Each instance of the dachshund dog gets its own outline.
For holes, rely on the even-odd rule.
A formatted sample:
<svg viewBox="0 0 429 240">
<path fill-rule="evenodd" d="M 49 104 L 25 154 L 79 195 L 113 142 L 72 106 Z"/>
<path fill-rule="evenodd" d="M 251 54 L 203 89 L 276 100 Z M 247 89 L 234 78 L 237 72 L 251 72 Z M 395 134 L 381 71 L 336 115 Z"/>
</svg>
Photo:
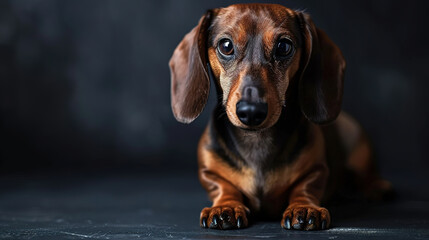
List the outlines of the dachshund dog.
<svg viewBox="0 0 429 240">
<path fill-rule="evenodd" d="M 171 74 L 171 102 L 174 115 L 179 122 L 189 123 L 199 116 L 207 102 L 211 81 L 216 85 L 218 104 L 198 146 L 199 178 L 213 203 L 212 207 L 204 208 L 200 216 L 200 225 L 205 228 L 225 229 L 248 227 L 250 216 L 281 218 L 281 226 L 286 229 L 307 230 L 328 229 L 331 223 L 330 212 L 320 205 L 352 175 L 354 184 L 367 195 L 376 198 L 390 190 L 390 183 L 380 178 L 375 167 L 370 146 L 359 125 L 349 116 L 340 112 L 343 92 L 343 77 L 346 65 L 341 51 L 324 32 L 315 26 L 308 14 L 274 4 L 240 4 L 222 8 L 209 10 L 200 20 L 197 26 L 188 33 L 177 47 L 169 63 Z"/>
</svg>

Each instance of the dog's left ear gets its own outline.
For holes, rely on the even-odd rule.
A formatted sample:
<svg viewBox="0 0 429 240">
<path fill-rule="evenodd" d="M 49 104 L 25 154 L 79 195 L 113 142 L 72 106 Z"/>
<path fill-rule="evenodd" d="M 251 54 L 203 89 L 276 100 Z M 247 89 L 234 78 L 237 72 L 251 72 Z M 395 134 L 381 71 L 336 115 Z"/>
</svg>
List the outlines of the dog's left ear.
<svg viewBox="0 0 429 240">
<path fill-rule="evenodd" d="M 302 31 L 304 32 L 304 44 L 301 65 L 301 78 L 299 84 L 299 99 L 301 109 L 306 118 L 315 123 L 321 124 L 328 123 L 336 119 L 341 109 L 343 90 L 343 78 L 346 64 L 343 56 L 339 48 L 329 38 L 326 33 L 316 27 L 309 16 L 304 13 L 300 13 Z"/>
<path fill-rule="evenodd" d="M 213 15 L 213 10 L 209 10 L 200 20 L 198 25 L 187 34 L 176 48 L 169 62 L 171 77 L 171 104 L 174 116 L 180 122 L 185 123 L 189 123 L 196 119 L 202 111 L 207 101 L 209 93 L 210 85 L 207 68 L 207 43 L 208 31 Z"/>
</svg>

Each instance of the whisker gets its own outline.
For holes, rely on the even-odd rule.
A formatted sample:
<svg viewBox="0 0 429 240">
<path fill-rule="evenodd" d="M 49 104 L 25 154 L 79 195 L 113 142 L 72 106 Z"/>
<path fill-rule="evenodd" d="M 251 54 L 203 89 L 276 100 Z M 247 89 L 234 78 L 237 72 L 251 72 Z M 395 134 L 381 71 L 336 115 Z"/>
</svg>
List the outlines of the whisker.
<svg viewBox="0 0 429 240">
<path fill-rule="evenodd" d="M 217 120 L 221 119 L 222 117 L 226 115 L 226 112 L 222 111 L 224 112 L 222 112 L 217 116 Z"/>
</svg>

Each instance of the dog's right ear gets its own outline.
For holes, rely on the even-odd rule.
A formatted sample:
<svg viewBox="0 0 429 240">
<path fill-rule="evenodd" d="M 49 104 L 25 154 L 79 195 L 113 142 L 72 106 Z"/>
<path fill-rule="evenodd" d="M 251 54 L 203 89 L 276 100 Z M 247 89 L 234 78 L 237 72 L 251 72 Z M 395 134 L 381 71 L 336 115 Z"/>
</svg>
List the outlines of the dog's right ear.
<svg viewBox="0 0 429 240">
<path fill-rule="evenodd" d="M 169 62 L 171 77 L 171 104 L 173 113 L 177 121 L 184 123 L 190 123 L 198 117 L 206 104 L 208 98 L 210 86 L 210 81 L 208 76 L 207 63 L 207 45 L 208 29 L 213 18 L 214 10 L 208 10 L 205 15 L 201 17 L 198 25 L 187 34 L 176 48 Z"/>
</svg>

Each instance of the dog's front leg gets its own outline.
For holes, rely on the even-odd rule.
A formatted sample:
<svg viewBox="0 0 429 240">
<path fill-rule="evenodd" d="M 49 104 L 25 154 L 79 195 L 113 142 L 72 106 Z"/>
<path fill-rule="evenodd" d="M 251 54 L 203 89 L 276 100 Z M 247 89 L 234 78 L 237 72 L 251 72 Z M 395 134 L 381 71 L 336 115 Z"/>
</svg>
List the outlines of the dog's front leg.
<svg viewBox="0 0 429 240">
<path fill-rule="evenodd" d="M 244 228 L 248 226 L 247 214 L 249 213 L 249 209 L 243 204 L 243 197 L 241 192 L 228 181 L 210 170 L 200 169 L 200 180 L 201 182 L 208 192 L 210 197 L 213 201 L 212 207 L 205 208 L 201 211 L 200 220 L 200 225 L 205 228 L 222 229 Z"/>
<path fill-rule="evenodd" d="M 326 208 L 320 207 L 320 200 L 323 194 L 328 175 L 328 171 L 325 165 L 322 164 L 314 168 L 306 177 L 302 177 L 303 180 L 299 181 L 291 192 L 289 199 L 289 204 L 286 210 L 284 211 L 281 223 L 282 227 L 286 229 L 307 230 L 321 230 L 329 228 L 331 220 L 329 212 Z"/>
<path fill-rule="evenodd" d="M 210 132 L 208 127 L 200 139 L 198 150 L 199 178 L 202 185 L 208 193 L 209 197 L 213 202 L 212 207 L 205 208 L 201 211 L 200 218 L 200 225 L 205 228 L 222 229 L 244 228 L 248 226 L 248 219 L 247 217 L 250 212 L 243 202 L 243 193 L 239 190 L 240 186 L 246 188 L 245 183 L 251 182 L 246 177 L 247 175 L 240 170 L 233 167 L 224 160 L 220 155 L 212 146 L 214 141 L 217 141 Z"/>
</svg>

